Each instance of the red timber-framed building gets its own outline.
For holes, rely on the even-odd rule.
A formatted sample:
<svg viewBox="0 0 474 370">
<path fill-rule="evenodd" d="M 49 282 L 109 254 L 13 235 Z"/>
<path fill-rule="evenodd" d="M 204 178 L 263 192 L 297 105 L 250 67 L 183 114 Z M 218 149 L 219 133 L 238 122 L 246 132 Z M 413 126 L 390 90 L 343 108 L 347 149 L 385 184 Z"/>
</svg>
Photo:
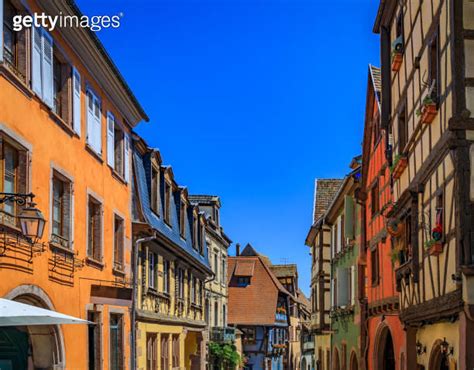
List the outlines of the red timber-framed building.
<svg viewBox="0 0 474 370">
<path fill-rule="evenodd" d="M 387 144 L 384 131 L 381 126 L 381 77 L 379 68 L 369 65 L 365 123 L 363 142 L 362 167 L 362 190 L 359 197 L 362 202 L 362 222 L 363 228 L 361 234 L 363 248 L 361 259 L 366 266 L 364 278 L 366 284 L 360 283 L 361 288 L 366 290 L 361 296 L 365 296 L 365 321 L 362 325 L 363 331 L 361 338 L 361 367 L 372 370 L 388 370 L 403 369 L 405 354 L 405 333 L 398 317 L 399 301 L 395 278 L 394 265 L 399 257 L 397 250 L 393 248 L 393 239 L 387 231 L 385 212 L 391 205 L 392 201 L 390 171 L 386 157 Z"/>
</svg>

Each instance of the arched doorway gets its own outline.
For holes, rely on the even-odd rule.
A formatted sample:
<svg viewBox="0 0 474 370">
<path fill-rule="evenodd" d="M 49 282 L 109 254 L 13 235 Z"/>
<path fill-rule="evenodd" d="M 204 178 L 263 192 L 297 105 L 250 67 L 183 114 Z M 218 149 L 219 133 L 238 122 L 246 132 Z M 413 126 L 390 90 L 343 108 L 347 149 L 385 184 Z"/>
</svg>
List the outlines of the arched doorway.
<svg viewBox="0 0 474 370">
<path fill-rule="evenodd" d="M 351 353 L 350 364 L 350 370 L 358 370 L 358 363 L 357 356 L 354 351 Z"/>
<path fill-rule="evenodd" d="M 449 370 L 449 360 L 447 354 L 442 351 L 441 350 L 441 345 L 442 341 L 441 340 L 437 340 L 434 345 L 431 352 L 429 362 L 429 370 Z"/>
<path fill-rule="evenodd" d="M 40 369 L 65 369 L 63 340 L 60 328 L 56 325 L 35 325 L 33 326 L 23 326 L 4 328 L 0 328 L 0 361 L 1 369 L 9 369 L 9 364 L 12 363 L 12 369 L 19 370 L 31 368 Z M 48 296 L 39 287 L 33 286 L 20 286 L 5 296 L 5 298 L 46 309 L 55 310 Z"/>
<path fill-rule="evenodd" d="M 306 370 L 307 366 L 306 362 L 306 358 L 304 357 L 303 356 L 301 363 L 301 370 Z"/>
<path fill-rule="evenodd" d="M 332 370 L 340 370 L 340 364 L 339 355 L 337 347 L 334 347 L 333 358 L 333 363 Z"/>
<path fill-rule="evenodd" d="M 395 370 L 395 357 L 393 339 L 389 328 L 386 324 L 382 324 L 378 331 L 377 339 L 376 339 L 374 351 L 374 361 L 376 365 L 376 369 L 383 370 Z"/>
</svg>

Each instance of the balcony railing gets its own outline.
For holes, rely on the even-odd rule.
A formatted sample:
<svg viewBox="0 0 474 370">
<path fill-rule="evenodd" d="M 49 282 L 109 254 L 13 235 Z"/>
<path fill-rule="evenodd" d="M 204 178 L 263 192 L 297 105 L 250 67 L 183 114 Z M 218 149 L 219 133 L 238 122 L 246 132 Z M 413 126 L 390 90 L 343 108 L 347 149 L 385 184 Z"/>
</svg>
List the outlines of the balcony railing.
<svg viewBox="0 0 474 370">
<path fill-rule="evenodd" d="M 314 350 L 315 347 L 314 340 L 311 341 L 303 342 L 303 351 L 307 351 Z"/>
<path fill-rule="evenodd" d="M 234 342 L 235 340 L 235 328 L 229 327 L 213 327 L 212 329 L 211 327 L 210 337 L 211 341 L 220 343 L 229 342 Z"/>
<path fill-rule="evenodd" d="M 287 322 L 287 315 L 284 313 L 277 312 L 276 315 L 276 321 L 279 322 Z"/>
</svg>

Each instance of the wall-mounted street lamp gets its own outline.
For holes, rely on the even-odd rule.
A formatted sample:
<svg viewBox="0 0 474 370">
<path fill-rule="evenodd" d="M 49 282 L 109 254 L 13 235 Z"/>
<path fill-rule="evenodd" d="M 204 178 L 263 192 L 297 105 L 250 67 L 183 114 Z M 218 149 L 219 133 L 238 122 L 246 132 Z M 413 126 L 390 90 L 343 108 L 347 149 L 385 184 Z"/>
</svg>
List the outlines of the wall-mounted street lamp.
<svg viewBox="0 0 474 370">
<path fill-rule="evenodd" d="M 21 230 L 23 235 L 32 242 L 35 242 L 43 236 L 44 228 L 46 222 L 42 213 L 36 206 L 33 200 L 35 196 L 33 193 L 26 194 L 16 193 L 4 193 L 0 192 L 0 205 L 9 202 L 13 202 L 21 206 L 25 206 L 17 216 L 20 222 Z"/>
<path fill-rule="evenodd" d="M 427 352 L 426 346 L 422 345 L 422 343 L 418 340 L 416 343 L 416 352 L 419 356 Z"/>
<path fill-rule="evenodd" d="M 452 355 L 453 355 L 454 351 L 454 347 L 449 345 L 449 344 L 446 340 L 446 338 L 445 337 L 441 343 L 440 342 L 440 346 L 441 354 L 442 352 L 445 356 Z"/>
</svg>

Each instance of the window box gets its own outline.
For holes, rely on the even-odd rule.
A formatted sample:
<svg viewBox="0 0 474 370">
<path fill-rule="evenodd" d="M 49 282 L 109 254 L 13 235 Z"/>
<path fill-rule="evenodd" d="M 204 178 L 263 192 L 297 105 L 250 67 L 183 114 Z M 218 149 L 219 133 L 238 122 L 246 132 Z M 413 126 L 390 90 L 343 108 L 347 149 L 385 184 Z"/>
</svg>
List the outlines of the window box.
<svg viewBox="0 0 474 370">
<path fill-rule="evenodd" d="M 424 124 L 428 124 L 432 123 L 437 114 L 438 111 L 436 102 L 433 99 L 430 95 L 427 95 L 423 100 L 421 109 L 418 109 L 416 112 L 417 116 L 421 116 L 421 122 Z"/>
<path fill-rule="evenodd" d="M 443 251 L 443 243 L 434 239 L 431 239 L 425 243 L 425 247 L 429 255 L 433 256 L 437 256 L 441 254 Z"/>
<path fill-rule="evenodd" d="M 391 67 L 392 71 L 397 72 L 400 70 L 403 60 L 403 53 L 394 51 L 392 54 L 392 63 Z"/>
<path fill-rule="evenodd" d="M 396 156 L 394 161 L 391 167 L 392 177 L 395 179 L 399 179 L 404 171 L 408 164 L 408 159 L 406 155 L 399 155 L 397 156 Z"/>
</svg>

